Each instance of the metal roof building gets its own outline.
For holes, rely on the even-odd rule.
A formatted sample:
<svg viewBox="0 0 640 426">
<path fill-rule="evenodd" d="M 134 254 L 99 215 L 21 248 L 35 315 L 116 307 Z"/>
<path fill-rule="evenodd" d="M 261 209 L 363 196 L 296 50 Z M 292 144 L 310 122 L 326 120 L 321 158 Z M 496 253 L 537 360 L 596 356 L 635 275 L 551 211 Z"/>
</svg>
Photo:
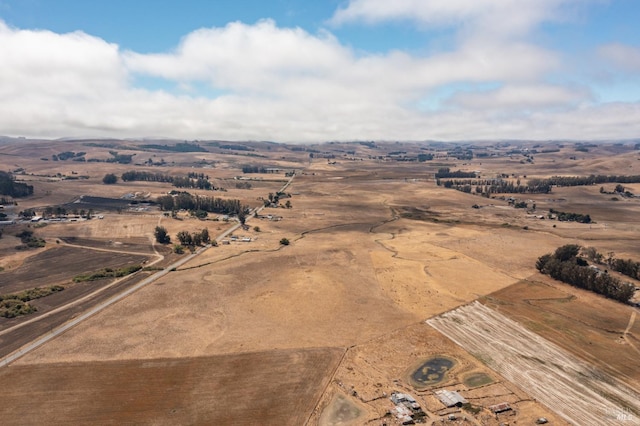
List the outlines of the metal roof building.
<svg viewBox="0 0 640 426">
<path fill-rule="evenodd" d="M 434 392 L 436 396 L 446 407 L 461 406 L 469 402 L 456 391 L 442 390 L 438 390 Z"/>
<path fill-rule="evenodd" d="M 508 403 L 504 402 L 503 403 L 492 405 L 488 407 L 493 413 L 497 414 L 503 412 L 508 411 L 512 409 L 510 405 Z"/>
</svg>

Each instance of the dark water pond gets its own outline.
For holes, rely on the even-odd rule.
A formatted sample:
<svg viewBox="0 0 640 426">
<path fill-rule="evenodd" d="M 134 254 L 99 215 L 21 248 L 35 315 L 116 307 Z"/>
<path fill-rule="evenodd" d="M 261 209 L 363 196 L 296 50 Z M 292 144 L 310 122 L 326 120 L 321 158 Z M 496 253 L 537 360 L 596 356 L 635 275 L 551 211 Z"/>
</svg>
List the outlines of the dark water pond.
<svg viewBox="0 0 640 426">
<path fill-rule="evenodd" d="M 426 361 L 417 369 L 411 374 L 411 378 L 417 385 L 431 385 L 439 382 L 443 380 L 447 372 L 454 366 L 455 362 L 450 359 L 442 357 L 435 357 Z"/>
</svg>

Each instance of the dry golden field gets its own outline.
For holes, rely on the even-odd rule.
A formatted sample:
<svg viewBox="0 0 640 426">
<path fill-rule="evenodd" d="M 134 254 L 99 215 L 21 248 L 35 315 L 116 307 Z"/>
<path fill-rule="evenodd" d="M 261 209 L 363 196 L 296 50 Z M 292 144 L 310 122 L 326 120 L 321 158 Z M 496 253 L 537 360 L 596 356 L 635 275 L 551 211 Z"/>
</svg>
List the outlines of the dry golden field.
<svg viewBox="0 0 640 426">
<path fill-rule="evenodd" d="M 457 161 L 439 146 L 408 144 L 324 144 L 293 151 L 284 145 L 252 143 L 249 151 L 230 152 L 212 144 L 202 144 L 209 152 L 175 153 L 136 150 L 137 141 L 120 141 L 113 151 L 135 154 L 132 164 L 40 160 L 63 151 L 86 151 L 87 158 L 109 158 L 109 149 L 75 141 L 0 145 L 0 162 L 5 170 L 24 169 L 26 174 L 15 176 L 34 186 L 34 196 L 18 200 L 17 210 L 74 202 L 82 195 L 118 198 L 135 193 L 140 201 L 151 200 L 173 189 L 168 183 L 136 182 L 101 183 L 104 174 L 143 170 L 179 176 L 193 171 L 209 175 L 213 184 L 227 191 L 187 190 L 202 195 L 240 200 L 251 208 L 261 206 L 269 193 L 276 193 L 288 180 L 283 171 L 297 170 L 287 192 L 292 208 L 266 208 L 240 228 L 197 256 L 0 370 L 4 387 L 9 402 L 0 409 L 0 415 L 54 423 L 231 424 L 393 424 L 391 391 L 413 394 L 433 422 L 454 414 L 470 424 L 531 423 L 544 416 L 553 424 L 565 424 L 563 418 L 429 325 L 427 320 L 478 300 L 639 392 L 637 309 L 550 280 L 535 269 L 536 258 L 564 244 L 578 244 L 640 261 L 640 198 L 611 198 L 615 184 L 553 188 L 550 194 L 500 194 L 490 199 L 437 186 L 433 175 L 442 167 L 478 172 L 483 178 L 505 173 L 512 180 L 556 175 L 585 176 L 592 174 L 640 175 L 640 154 L 631 146 L 601 145 L 580 153 L 568 142 L 554 152 L 534 154 L 532 163 L 512 149 L 533 149 L 534 143 L 473 147 L 474 151 L 494 154 Z M 6 227 L 0 243 L 0 284 L 25 287 L 24 271 L 62 268 L 41 263 L 57 250 L 74 250 L 77 266 L 56 274 L 56 283 L 69 282 L 81 265 L 94 270 L 126 260 L 163 268 L 184 257 L 153 241 L 155 226 L 164 226 L 174 242 L 179 231 L 195 232 L 205 228 L 216 237 L 231 227 L 234 221 L 196 219 L 181 211 L 175 219 L 152 207 L 94 212 L 104 218 L 42 225 L 18 224 Z M 409 378 L 412 370 L 433 355 L 453 358 L 457 364 L 442 383 L 416 388 Z M 471 402 L 472 411 L 448 410 L 434 397 L 434 389 L 458 390 Z M 47 242 L 44 249 L 15 252 L 15 233 L 27 226 Z M 592 224 L 541 219 L 550 209 L 591 215 Z M 56 396 L 56 403 L 28 411 L 29 398 L 51 398 L 54 382 L 62 380 L 70 391 Z M 399 150 L 411 155 L 431 151 L 435 158 L 424 163 L 400 161 L 386 154 Z M 279 168 L 277 173 L 242 174 L 243 164 Z M 487 406 L 507 401 L 514 409 L 496 417 Z M 481 373 L 492 379 L 489 384 L 474 386 L 468 377 Z M 513 197 L 537 208 L 515 209 L 505 198 Z M 251 189 L 237 189 L 235 176 L 250 177 Z M 47 176 L 73 176 L 72 171 L 88 179 L 58 180 Z M 29 318 L 0 320 L 5 329 Z M 640 184 L 624 184 L 627 191 L 640 194 Z M 150 159 L 166 165 L 134 165 Z M 247 363 L 261 363 L 261 369 L 247 370 Z M 63 306 L 68 289 L 56 295 Z M 67 408 L 86 404 L 86 413 Z M 46 314 L 48 296 L 39 300 Z M 135 403 L 118 403 L 136 394 Z M 34 336 L 25 332 L 25 345 Z M 140 280 L 154 272 L 140 272 Z"/>
</svg>

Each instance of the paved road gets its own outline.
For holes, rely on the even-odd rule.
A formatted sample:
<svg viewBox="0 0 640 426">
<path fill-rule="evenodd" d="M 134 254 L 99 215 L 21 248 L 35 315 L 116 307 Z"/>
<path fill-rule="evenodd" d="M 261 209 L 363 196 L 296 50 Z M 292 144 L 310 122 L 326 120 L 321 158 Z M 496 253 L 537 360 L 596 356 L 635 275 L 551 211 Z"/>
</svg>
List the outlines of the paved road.
<svg viewBox="0 0 640 426">
<path fill-rule="evenodd" d="M 172 269 L 177 268 L 188 262 L 201 253 L 210 246 L 206 246 L 201 248 L 194 253 L 187 256 L 170 265 L 166 268 L 148 277 L 131 287 L 108 300 L 103 302 L 77 317 L 52 331 L 52 332 L 38 338 L 34 341 L 0 360 L 0 367 L 5 366 L 56 337 L 83 321 L 133 293 L 143 287 L 168 274 Z"/>
<path fill-rule="evenodd" d="M 114 304 L 145 286 L 159 279 L 188 262 L 208 249 L 212 245 L 207 245 L 168 266 L 164 269 L 144 279 L 138 283 L 113 297 L 97 305 L 68 322 L 60 326 L 48 333 L 37 338 L 30 343 L 22 347 L 18 350 L 0 359 L 0 367 L 5 366 L 28 353 L 39 347 L 99 312 Z M 225 231 L 216 238 L 216 240 L 222 239 L 239 228 L 242 224 L 238 223 Z M 294 176 L 292 176 L 282 187 L 279 191 L 282 192 L 290 185 L 293 180 Z M 265 206 L 261 206 L 254 209 L 251 214 L 259 213 Z"/>
</svg>

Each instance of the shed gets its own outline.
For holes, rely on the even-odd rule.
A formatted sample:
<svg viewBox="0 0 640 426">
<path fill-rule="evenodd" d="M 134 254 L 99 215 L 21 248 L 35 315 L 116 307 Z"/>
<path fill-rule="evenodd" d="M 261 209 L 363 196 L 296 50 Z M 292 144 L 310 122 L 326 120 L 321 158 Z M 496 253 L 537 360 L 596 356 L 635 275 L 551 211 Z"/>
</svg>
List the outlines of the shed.
<svg viewBox="0 0 640 426">
<path fill-rule="evenodd" d="M 461 406 L 469 402 L 456 391 L 442 390 L 438 390 L 434 392 L 436 396 L 446 407 Z"/>
<path fill-rule="evenodd" d="M 487 407 L 495 414 L 496 414 L 511 410 L 512 409 L 508 403 L 505 402 L 497 404 Z"/>
</svg>

